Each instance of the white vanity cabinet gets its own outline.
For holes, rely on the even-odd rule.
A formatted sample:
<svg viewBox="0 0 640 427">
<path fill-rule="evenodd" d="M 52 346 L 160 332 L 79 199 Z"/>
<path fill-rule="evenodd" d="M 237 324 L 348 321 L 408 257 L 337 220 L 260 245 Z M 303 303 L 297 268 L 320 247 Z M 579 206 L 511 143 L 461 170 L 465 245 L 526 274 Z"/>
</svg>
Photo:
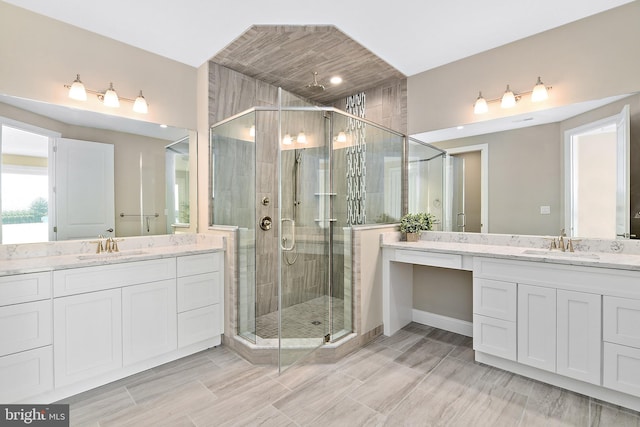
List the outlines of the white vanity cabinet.
<svg viewBox="0 0 640 427">
<path fill-rule="evenodd" d="M 55 384 L 57 388 L 113 372 L 123 367 L 158 355 L 176 348 L 176 330 L 175 257 L 53 271 Z"/>
<path fill-rule="evenodd" d="M 604 296 L 603 313 L 604 366 L 603 385 L 608 388 L 635 395 L 640 397 L 640 299 L 635 299 Z"/>
<path fill-rule="evenodd" d="M 95 377 L 113 371 L 122 367 L 122 324 L 121 289 L 111 289 L 58 298 L 54 299 L 54 336 L 55 386 L 60 387 L 75 383 L 88 378 Z"/>
<path fill-rule="evenodd" d="M 517 286 L 513 283 L 488 279 L 475 278 L 473 285 L 473 344 L 474 350 L 492 354 L 510 360 L 516 360 L 517 354 L 516 326 Z"/>
<path fill-rule="evenodd" d="M 30 397 L 53 389 L 52 321 L 51 284 L 51 272 L 23 274 L 0 277 L 0 402 L 8 403 L 28 400 Z"/>
<path fill-rule="evenodd" d="M 550 266 L 542 263 L 476 258 L 474 262 L 474 349 L 539 369 L 597 385 L 601 385 L 602 322 L 601 317 L 602 303 L 600 274 L 591 275 L 588 270 L 580 270 L 565 266 Z M 516 321 L 513 326 L 517 325 L 517 337 L 506 355 L 485 344 L 486 338 L 482 335 L 476 337 L 476 319 L 483 321 L 476 313 L 492 314 L 481 304 L 479 292 L 493 296 L 493 300 L 506 307 L 505 301 L 511 301 L 512 307 L 517 307 Z M 509 312 L 504 306 L 499 310 L 493 310 L 494 316 Z M 504 289 L 502 296 L 498 289 Z M 502 314 L 503 318 L 507 320 L 506 314 Z M 510 297 L 506 298 L 508 289 Z"/>
<path fill-rule="evenodd" d="M 223 333 L 223 313 L 222 309 L 223 293 L 223 253 L 206 254 L 177 257 L 177 299 L 178 321 L 178 347 L 183 348 L 201 342 L 206 342 L 214 340 L 213 345 L 219 344 L 217 338 Z"/>
<path fill-rule="evenodd" d="M 177 349 L 176 289 L 176 280 L 163 280 L 165 281 L 154 282 L 122 288 L 122 319 L 123 365 L 126 366 L 149 359 L 156 356 Z"/>
</svg>

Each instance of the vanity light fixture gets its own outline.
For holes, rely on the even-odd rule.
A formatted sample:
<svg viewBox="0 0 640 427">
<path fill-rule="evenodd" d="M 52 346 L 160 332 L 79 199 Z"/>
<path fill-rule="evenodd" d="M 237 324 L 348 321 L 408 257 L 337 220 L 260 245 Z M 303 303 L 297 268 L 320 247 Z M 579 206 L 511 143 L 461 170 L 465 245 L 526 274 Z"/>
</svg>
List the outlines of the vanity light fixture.
<svg viewBox="0 0 640 427">
<path fill-rule="evenodd" d="M 547 86 L 542 82 L 540 77 L 538 77 L 535 87 L 530 91 L 519 93 L 515 93 L 510 89 L 510 85 L 507 85 L 506 89 L 502 97 L 488 100 L 485 99 L 480 92 L 474 104 L 474 114 L 483 114 L 488 112 L 488 104 L 491 103 L 500 102 L 502 108 L 511 108 L 515 106 L 525 95 L 531 95 L 531 102 L 539 102 L 548 99 L 548 90 L 552 90 L 552 86 Z"/>
<path fill-rule="evenodd" d="M 255 137 L 256 130 L 255 129 L 255 125 L 252 125 L 249 130 L 249 133 L 250 137 Z"/>
<path fill-rule="evenodd" d="M 340 131 L 337 136 L 336 138 L 336 142 L 340 143 L 344 143 L 347 142 L 347 137 L 345 132 L 344 131 Z"/>
<path fill-rule="evenodd" d="M 307 142 L 306 136 L 304 132 L 305 131 L 300 131 L 296 139 L 297 142 L 301 144 L 306 144 Z"/>
<path fill-rule="evenodd" d="M 292 137 L 287 132 L 283 138 L 282 144 L 285 145 L 292 145 L 293 141 Z"/>
<path fill-rule="evenodd" d="M 87 93 L 95 94 L 102 103 L 107 107 L 118 108 L 121 100 L 133 103 L 133 111 L 137 113 L 146 114 L 148 113 L 148 104 L 141 91 L 140 91 L 138 96 L 134 99 L 119 97 L 114 88 L 112 83 L 110 83 L 109 88 L 103 92 L 96 91 L 85 88 L 84 84 L 81 81 L 78 73 L 76 78 L 71 85 L 64 85 L 65 88 L 69 89 L 68 96 L 72 99 L 82 101 L 87 101 Z"/>
</svg>

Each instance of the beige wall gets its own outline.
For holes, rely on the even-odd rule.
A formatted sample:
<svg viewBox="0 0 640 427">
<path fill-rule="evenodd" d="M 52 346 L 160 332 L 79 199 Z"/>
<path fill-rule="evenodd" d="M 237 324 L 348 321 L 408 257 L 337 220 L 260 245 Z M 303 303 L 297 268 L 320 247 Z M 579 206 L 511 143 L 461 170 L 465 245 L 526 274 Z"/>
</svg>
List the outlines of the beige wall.
<svg viewBox="0 0 640 427">
<path fill-rule="evenodd" d="M 413 265 L 413 291 L 414 309 L 471 322 L 472 318 L 472 272 L 468 271 Z"/>
<path fill-rule="evenodd" d="M 196 69 L 191 67 L 125 44 L 25 10 L 0 1 L 0 56 L 2 63 L 0 67 L 0 93 L 115 115 L 191 129 L 196 128 Z M 149 103 L 149 114 L 142 115 L 131 112 L 132 103 L 121 102 L 120 109 L 110 109 L 102 105 L 95 96 L 90 95 L 87 102 L 74 101 L 68 98 L 67 91 L 63 86 L 72 82 L 78 72 L 87 88 L 99 91 L 105 90 L 111 81 L 120 96 L 135 98 L 141 89 Z"/>
<path fill-rule="evenodd" d="M 618 8 L 551 30 L 412 76 L 408 77 L 408 133 L 413 134 L 540 109 L 640 91 L 640 57 L 637 53 L 640 36 L 640 1 L 635 1 Z M 486 99 L 500 97 L 509 83 L 514 91 L 530 91 L 539 75 L 547 85 L 553 85 L 549 100 L 539 104 L 532 104 L 526 99 L 520 102 L 515 109 L 502 110 L 491 103 L 490 108 L 493 113 L 477 116 L 472 113 L 472 105 L 481 89 Z"/>
<path fill-rule="evenodd" d="M 0 102 L 0 116 L 60 133 L 63 138 L 67 138 L 112 144 L 114 145 L 114 159 L 115 215 L 116 233 L 118 237 L 146 234 L 166 234 L 165 197 L 165 146 L 169 141 L 119 132 L 69 125 L 4 104 Z M 160 217 L 150 220 L 150 232 L 142 229 L 140 219 L 131 217 L 120 218 L 119 213 L 138 214 L 140 210 L 140 197 L 141 179 L 144 186 L 143 200 L 146 209 L 152 213 L 158 213 Z M 141 156 L 143 160 L 142 174 L 139 166 Z"/>
</svg>

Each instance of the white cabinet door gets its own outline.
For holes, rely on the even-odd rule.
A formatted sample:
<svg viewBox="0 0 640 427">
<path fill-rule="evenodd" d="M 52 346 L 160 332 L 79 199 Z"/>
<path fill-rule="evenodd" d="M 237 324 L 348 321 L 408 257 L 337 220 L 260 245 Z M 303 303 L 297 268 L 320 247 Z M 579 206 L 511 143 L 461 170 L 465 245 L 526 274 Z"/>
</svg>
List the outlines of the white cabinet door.
<svg viewBox="0 0 640 427">
<path fill-rule="evenodd" d="M 122 289 L 123 335 L 123 362 L 125 366 L 177 349 L 177 320 L 176 297 L 176 280 L 166 280 L 164 281 L 126 287 Z"/>
<path fill-rule="evenodd" d="M 221 304 L 215 304 L 206 307 L 192 310 L 178 314 L 178 344 L 180 348 L 203 341 L 210 340 L 218 336 L 222 333 L 222 328 L 220 320 L 220 314 Z"/>
<path fill-rule="evenodd" d="M 121 289 L 116 289 L 101 291 L 54 299 L 54 354 L 55 386 L 59 387 L 116 370 L 122 366 L 122 334 Z"/>
<path fill-rule="evenodd" d="M 517 343 L 516 338 L 516 323 L 510 321 L 474 314 L 473 317 L 473 349 L 477 351 L 494 355 L 511 360 L 516 360 L 516 347 Z"/>
<path fill-rule="evenodd" d="M 640 348 L 640 300 L 607 296 L 603 296 L 603 337 L 604 341 L 610 342 L 632 347 Z"/>
<path fill-rule="evenodd" d="M 556 290 L 552 288 L 518 284 L 518 317 L 517 333 L 518 351 L 518 362 L 549 371 L 555 372 L 556 368 Z"/>
<path fill-rule="evenodd" d="M 557 294 L 557 373 L 580 380 L 600 385 L 601 381 L 601 295 L 570 291 L 558 289 Z"/>
<path fill-rule="evenodd" d="M 636 396 L 640 396 L 640 349 L 605 342 L 603 352 L 603 385 L 608 388 L 616 390 Z"/>
<path fill-rule="evenodd" d="M 512 322 L 516 322 L 517 292 L 517 285 L 516 283 L 477 278 L 473 278 L 473 313 L 500 319 L 507 320 Z"/>
<path fill-rule="evenodd" d="M 51 345 L 35 349 L 13 354 L 8 356 L 0 357 L 0 402 L 7 403 L 16 403 L 22 401 L 36 403 L 33 397 L 53 389 L 53 358 Z"/>
<path fill-rule="evenodd" d="M 51 344 L 52 340 L 52 307 L 51 300 L 45 300 L 33 302 L 0 307 L 0 356 L 40 347 Z"/>
</svg>

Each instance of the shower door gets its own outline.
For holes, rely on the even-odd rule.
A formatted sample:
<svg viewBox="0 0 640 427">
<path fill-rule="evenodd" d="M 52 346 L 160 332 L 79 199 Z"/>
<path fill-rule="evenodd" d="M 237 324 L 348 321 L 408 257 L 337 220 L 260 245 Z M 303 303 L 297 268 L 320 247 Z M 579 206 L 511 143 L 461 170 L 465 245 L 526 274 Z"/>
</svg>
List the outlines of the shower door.
<svg viewBox="0 0 640 427">
<path fill-rule="evenodd" d="M 329 120 L 322 111 L 311 109 L 282 111 L 280 123 L 279 168 L 279 238 L 280 242 L 279 301 L 279 369 L 283 370 L 323 344 L 329 338 L 330 328 L 329 303 L 330 247 L 330 199 L 331 189 L 329 148 L 325 136 Z"/>
</svg>

